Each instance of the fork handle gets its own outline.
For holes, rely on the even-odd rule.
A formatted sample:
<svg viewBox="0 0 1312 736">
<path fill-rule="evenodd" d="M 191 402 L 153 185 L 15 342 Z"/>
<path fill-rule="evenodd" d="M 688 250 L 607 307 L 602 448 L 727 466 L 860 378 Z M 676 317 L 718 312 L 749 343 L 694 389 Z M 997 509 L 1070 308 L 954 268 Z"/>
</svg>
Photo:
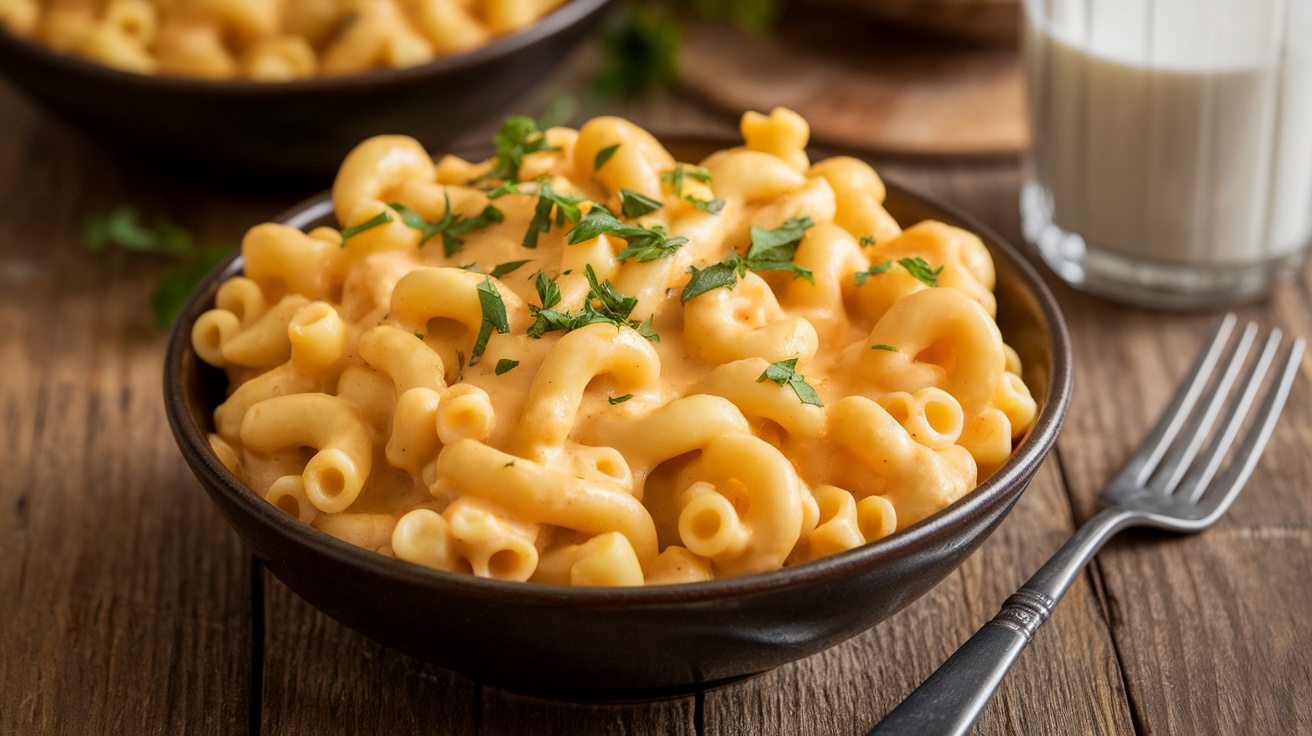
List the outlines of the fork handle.
<svg viewBox="0 0 1312 736">
<path fill-rule="evenodd" d="M 905 700 L 869 732 L 868 736 L 960 736 L 968 733 L 1010 667 L 1038 629 L 1047 619 L 1081 570 L 1111 536 L 1127 525 L 1133 516 L 1120 509 L 1107 509 L 1092 518 L 1019 590 L 1006 600 L 1000 612 L 969 639 Z"/>
</svg>

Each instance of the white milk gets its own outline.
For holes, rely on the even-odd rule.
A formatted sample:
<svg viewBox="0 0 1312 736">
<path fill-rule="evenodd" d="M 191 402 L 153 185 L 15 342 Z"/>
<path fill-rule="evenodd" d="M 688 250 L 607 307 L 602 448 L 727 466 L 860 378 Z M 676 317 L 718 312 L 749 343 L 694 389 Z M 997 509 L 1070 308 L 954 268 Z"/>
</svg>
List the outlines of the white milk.
<svg viewBox="0 0 1312 736">
<path fill-rule="evenodd" d="M 1265 262 L 1302 251 L 1312 239 L 1312 0 L 1095 0 L 1048 2 L 1048 9 L 1028 8 L 1026 37 L 1034 142 L 1028 190 L 1036 184 L 1054 225 L 1083 237 L 1090 247 L 1116 251 L 1133 259 L 1214 267 Z"/>
</svg>

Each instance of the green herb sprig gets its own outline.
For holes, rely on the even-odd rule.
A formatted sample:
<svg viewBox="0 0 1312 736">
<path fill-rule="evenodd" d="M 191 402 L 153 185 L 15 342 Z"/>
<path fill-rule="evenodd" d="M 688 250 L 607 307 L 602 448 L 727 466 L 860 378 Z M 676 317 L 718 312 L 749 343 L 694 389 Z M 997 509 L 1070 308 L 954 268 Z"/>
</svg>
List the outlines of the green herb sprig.
<svg viewBox="0 0 1312 736">
<path fill-rule="evenodd" d="M 482 313 L 482 321 L 469 361 L 470 366 L 475 365 L 481 357 L 493 330 L 501 334 L 508 333 L 510 329 L 505 304 L 490 276 L 485 276 L 484 280 L 476 287 Z"/>
<path fill-rule="evenodd" d="M 351 238 L 363 232 L 389 223 L 393 221 L 392 217 L 384 210 L 368 220 L 355 226 L 345 228 L 341 230 L 341 240 L 340 247 L 345 248 L 346 242 Z"/>
<path fill-rule="evenodd" d="M 115 247 L 135 254 L 164 257 L 173 263 L 164 270 L 159 281 L 149 297 L 149 304 L 156 323 L 162 330 L 171 326 L 198 285 L 215 266 L 235 250 L 233 245 L 197 245 L 189 232 L 163 216 L 156 217 L 152 227 L 143 226 L 136 206 L 125 204 L 116 207 L 106 214 L 89 218 L 84 225 L 84 238 L 88 249 L 100 255 Z"/>
<path fill-rule="evenodd" d="M 537 247 L 540 234 L 548 233 L 553 225 L 558 227 L 579 222 L 582 216 L 580 205 L 584 200 L 580 198 L 575 198 L 555 191 L 549 179 L 544 177 L 537 180 L 537 189 L 536 194 L 538 198 L 534 213 L 522 241 L 523 246 L 532 249 Z"/>
<path fill-rule="evenodd" d="M 796 371 L 797 357 L 770 364 L 757 380 L 758 384 L 768 380 L 780 386 L 790 386 L 802 403 L 823 407 L 823 403 L 815 389 L 806 382 L 804 376 Z"/>
<path fill-rule="evenodd" d="M 479 183 L 491 181 L 515 182 L 519 180 L 520 169 L 526 157 L 532 153 L 560 150 L 548 144 L 543 133 L 532 118 L 521 115 L 512 115 L 504 119 L 502 128 L 493 138 L 495 153 L 492 166 L 489 171 L 475 179 L 470 183 Z"/>
<path fill-rule="evenodd" d="M 607 280 L 599 282 L 591 265 L 585 265 L 585 273 L 589 286 L 589 293 L 579 314 L 555 310 L 561 299 L 559 288 L 554 281 L 541 272 L 536 276 L 535 286 L 542 306 L 528 305 L 535 320 L 526 333 L 531 338 L 541 338 L 546 332 L 575 330 L 590 324 L 606 323 L 634 329 L 643 337 L 657 343 L 661 338 L 652 329 L 652 319 L 650 315 L 642 324 L 628 318 L 637 303 L 637 298 L 623 294 Z"/>
<path fill-rule="evenodd" d="M 443 215 L 438 221 L 430 222 L 411 208 L 396 202 L 388 203 L 388 206 L 397 212 L 405 225 L 420 231 L 420 247 L 424 246 L 429 240 L 438 235 L 442 236 L 444 255 L 449 259 L 463 247 L 463 238 L 471 232 L 505 220 L 502 211 L 489 203 L 478 215 L 468 218 L 452 210 L 449 195 L 444 192 L 445 210 Z"/>
<path fill-rule="evenodd" d="M 806 230 L 815 225 L 810 217 L 791 218 L 778 228 L 767 230 L 753 227 L 750 232 L 751 245 L 744 257 L 733 251 L 726 260 L 703 269 L 689 267 L 692 277 L 681 293 L 681 304 L 694 298 L 717 288 L 731 288 L 748 272 L 787 271 L 814 284 L 814 276 L 811 270 L 798 265 L 792 260 Z"/>
<path fill-rule="evenodd" d="M 630 259 L 647 262 L 671 255 L 689 241 L 684 236 L 670 236 L 661 224 L 650 228 L 623 223 L 604 207 L 597 203 L 566 235 L 568 245 L 576 245 L 604 234 L 624 239 L 628 246 L 615 255 L 618 261 L 624 262 Z"/>
</svg>

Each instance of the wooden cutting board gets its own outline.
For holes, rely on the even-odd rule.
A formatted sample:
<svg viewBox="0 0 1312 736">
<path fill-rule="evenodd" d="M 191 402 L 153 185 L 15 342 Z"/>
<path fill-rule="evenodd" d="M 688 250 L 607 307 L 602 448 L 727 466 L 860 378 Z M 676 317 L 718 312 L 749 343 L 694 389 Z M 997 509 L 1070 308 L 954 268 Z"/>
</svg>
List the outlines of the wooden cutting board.
<svg viewBox="0 0 1312 736">
<path fill-rule="evenodd" d="M 788 11 L 769 36 L 756 36 L 723 24 L 692 24 L 687 27 L 679 74 L 681 86 L 735 116 L 748 109 L 766 112 L 777 105 L 794 109 L 810 121 L 813 140 L 879 154 L 967 157 L 1016 155 L 1028 144 L 1021 59 L 1017 49 L 977 47 L 881 26 L 853 16 L 813 8 Z"/>
</svg>

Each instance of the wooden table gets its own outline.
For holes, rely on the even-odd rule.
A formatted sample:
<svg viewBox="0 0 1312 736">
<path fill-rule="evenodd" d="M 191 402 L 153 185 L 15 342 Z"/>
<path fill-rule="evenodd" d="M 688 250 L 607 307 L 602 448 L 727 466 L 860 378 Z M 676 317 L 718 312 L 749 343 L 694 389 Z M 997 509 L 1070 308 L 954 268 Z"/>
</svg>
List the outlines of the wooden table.
<svg viewBox="0 0 1312 736">
<path fill-rule="evenodd" d="M 255 563 L 187 470 L 166 426 L 159 385 L 165 336 L 154 327 L 145 303 L 162 265 L 137 255 L 94 256 L 82 244 L 83 222 L 125 200 L 168 215 L 207 242 L 235 242 L 247 227 L 271 217 L 308 192 L 253 194 L 167 178 L 80 135 L 0 86 L 0 715 L 0 734 L 648 733 L 653 734 L 861 734 L 919 683 L 1094 511 L 1094 495 L 1148 427 L 1217 315 L 1163 315 L 1112 305 L 1054 285 L 1074 338 L 1077 389 L 1058 447 L 999 531 L 952 576 L 892 619 L 838 647 L 734 686 L 682 699 L 632 705 L 551 703 L 490 688 L 383 648 L 313 610 Z M 1113 541 L 1076 585 L 1005 682 L 978 725 L 979 734 L 1312 734 L 1312 468 L 1312 391 L 1306 363 L 1278 431 L 1249 488 L 1217 527 L 1195 538 L 1133 532 Z M 1013 161 L 985 163 L 885 162 L 885 176 L 955 203 L 1018 243 L 1018 165 Z M 686 101 L 666 100 L 625 110 L 640 122 L 666 132 L 732 131 L 733 124 Z M 1312 333 L 1307 279 L 1240 313 L 1298 334 Z"/>
</svg>

